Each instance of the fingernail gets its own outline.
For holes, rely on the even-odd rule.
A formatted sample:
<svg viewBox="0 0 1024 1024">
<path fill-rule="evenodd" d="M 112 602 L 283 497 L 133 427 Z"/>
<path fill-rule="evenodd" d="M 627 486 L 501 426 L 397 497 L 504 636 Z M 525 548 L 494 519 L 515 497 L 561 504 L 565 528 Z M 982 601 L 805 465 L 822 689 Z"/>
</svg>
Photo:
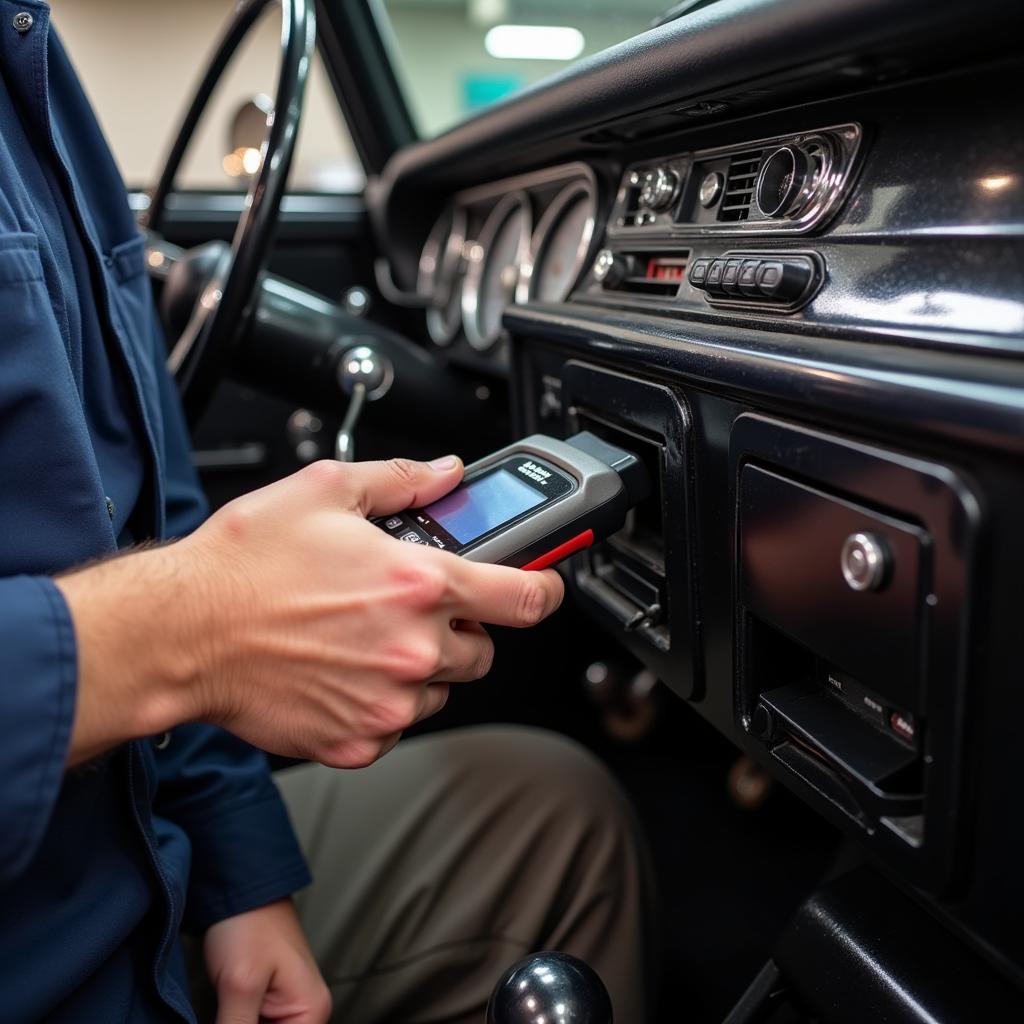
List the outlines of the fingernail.
<svg viewBox="0 0 1024 1024">
<path fill-rule="evenodd" d="M 428 464 L 434 471 L 446 471 L 455 468 L 458 463 L 458 458 L 454 455 L 447 455 L 430 461 Z"/>
</svg>

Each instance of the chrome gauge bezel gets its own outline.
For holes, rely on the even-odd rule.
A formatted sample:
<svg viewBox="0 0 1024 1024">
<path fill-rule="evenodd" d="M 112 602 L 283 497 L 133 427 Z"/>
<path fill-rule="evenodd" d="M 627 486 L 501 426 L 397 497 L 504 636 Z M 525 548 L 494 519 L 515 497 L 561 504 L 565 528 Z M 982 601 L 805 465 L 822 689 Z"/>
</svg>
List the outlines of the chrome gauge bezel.
<svg viewBox="0 0 1024 1024">
<path fill-rule="evenodd" d="M 449 344 L 458 334 L 461 327 L 461 315 L 453 317 L 453 323 L 445 323 L 444 313 L 456 290 L 460 288 L 467 219 L 466 210 L 457 204 L 439 215 L 427 239 L 420 256 L 417 281 L 417 293 L 430 296 L 426 316 L 428 333 L 435 344 L 442 346 Z"/>
<path fill-rule="evenodd" d="M 445 347 L 451 344 L 459 334 L 463 326 L 461 312 L 461 294 L 459 294 L 457 308 L 449 323 L 444 317 L 449 303 L 439 306 L 433 304 L 427 308 L 425 316 L 428 334 L 432 342 L 439 347 Z M 453 293 L 449 295 L 449 301 L 456 297 L 454 293 L 459 290 L 462 285 L 457 280 L 453 286 Z"/>
<path fill-rule="evenodd" d="M 524 222 L 518 244 L 518 280 L 512 292 L 511 303 L 517 302 L 523 274 L 523 268 L 529 261 L 532 232 L 532 210 L 530 198 L 525 190 L 517 190 L 502 197 L 489 213 L 482 227 L 478 241 L 471 245 L 468 255 L 468 268 L 464 278 L 461 301 L 463 328 L 467 341 L 471 347 L 478 351 L 483 352 L 491 349 L 501 336 L 502 327 L 488 334 L 481 329 L 479 303 L 480 285 L 494 239 L 507 220 L 520 207 L 524 212 Z"/>
<path fill-rule="evenodd" d="M 598 203 L 597 188 L 590 178 L 580 178 L 569 183 L 557 193 L 540 218 L 531 238 L 528 258 L 523 265 L 516 296 L 517 305 L 526 303 L 535 297 L 539 280 L 537 271 L 545 255 L 546 247 L 551 235 L 570 206 L 582 195 L 590 206 L 584 230 L 577 247 L 571 279 L 563 294 L 553 301 L 563 302 L 576 285 L 588 261 L 597 223 Z"/>
</svg>

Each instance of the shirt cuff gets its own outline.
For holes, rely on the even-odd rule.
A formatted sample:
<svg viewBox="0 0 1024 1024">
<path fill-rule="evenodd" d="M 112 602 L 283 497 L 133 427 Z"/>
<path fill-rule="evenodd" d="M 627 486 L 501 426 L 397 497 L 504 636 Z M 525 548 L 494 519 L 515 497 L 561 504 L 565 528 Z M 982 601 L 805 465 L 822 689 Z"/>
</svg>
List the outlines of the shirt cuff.
<svg viewBox="0 0 1024 1024">
<path fill-rule="evenodd" d="M 20 576 L 0 579 L 0 883 L 10 881 L 28 867 L 45 833 L 61 787 L 73 723 L 76 697 L 77 657 L 74 629 L 68 607 L 59 589 L 49 577 Z"/>
<path fill-rule="evenodd" d="M 282 801 L 276 791 L 271 795 L 212 815 L 201 822 L 190 821 L 188 831 L 192 846 L 192 869 L 183 922 L 186 932 L 199 933 L 218 921 L 284 898 L 309 884 L 312 879 Z"/>
</svg>

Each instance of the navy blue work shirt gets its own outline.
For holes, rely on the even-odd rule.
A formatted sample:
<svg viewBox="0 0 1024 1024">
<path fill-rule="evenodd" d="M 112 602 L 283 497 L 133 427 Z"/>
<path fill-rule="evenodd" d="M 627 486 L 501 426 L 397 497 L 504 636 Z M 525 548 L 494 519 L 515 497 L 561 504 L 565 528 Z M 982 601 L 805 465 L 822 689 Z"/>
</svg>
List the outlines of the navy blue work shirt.
<svg viewBox="0 0 1024 1024">
<path fill-rule="evenodd" d="M 201 523 L 206 507 L 189 459 L 188 439 L 176 393 L 164 367 L 164 351 L 144 264 L 143 243 L 129 210 L 122 181 L 66 54 L 49 25 L 49 8 L 36 0 L 0 0 L 0 1017 L 3 1021 L 108 1022 L 193 1021 L 178 935 L 286 896 L 309 882 L 308 871 L 262 754 L 213 726 L 187 725 L 174 730 L 165 749 L 143 738 L 73 770 L 64 769 L 77 694 L 76 640 L 72 620 L 51 574 L 112 553 L 132 541 L 181 535 Z"/>
</svg>

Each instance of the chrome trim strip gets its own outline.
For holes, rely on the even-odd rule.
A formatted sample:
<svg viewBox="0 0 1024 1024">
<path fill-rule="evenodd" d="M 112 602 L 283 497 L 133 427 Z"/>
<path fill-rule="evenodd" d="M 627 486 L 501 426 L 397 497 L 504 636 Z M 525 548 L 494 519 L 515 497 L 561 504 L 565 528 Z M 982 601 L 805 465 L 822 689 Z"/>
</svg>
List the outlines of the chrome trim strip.
<svg viewBox="0 0 1024 1024">
<path fill-rule="evenodd" d="M 359 218 L 365 214 L 365 204 L 362 196 L 353 194 L 293 194 L 283 196 L 281 208 L 282 216 L 297 217 L 319 217 L 330 216 L 350 218 Z M 169 213 L 183 217 L 194 216 L 198 219 L 230 215 L 241 216 L 245 199 L 245 193 L 182 191 L 168 195 L 167 208 Z M 151 199 L 146 192 L 134 191 L 128 194 L 129 207 L 136 214 L 147 211 Z"/>
</svg>

